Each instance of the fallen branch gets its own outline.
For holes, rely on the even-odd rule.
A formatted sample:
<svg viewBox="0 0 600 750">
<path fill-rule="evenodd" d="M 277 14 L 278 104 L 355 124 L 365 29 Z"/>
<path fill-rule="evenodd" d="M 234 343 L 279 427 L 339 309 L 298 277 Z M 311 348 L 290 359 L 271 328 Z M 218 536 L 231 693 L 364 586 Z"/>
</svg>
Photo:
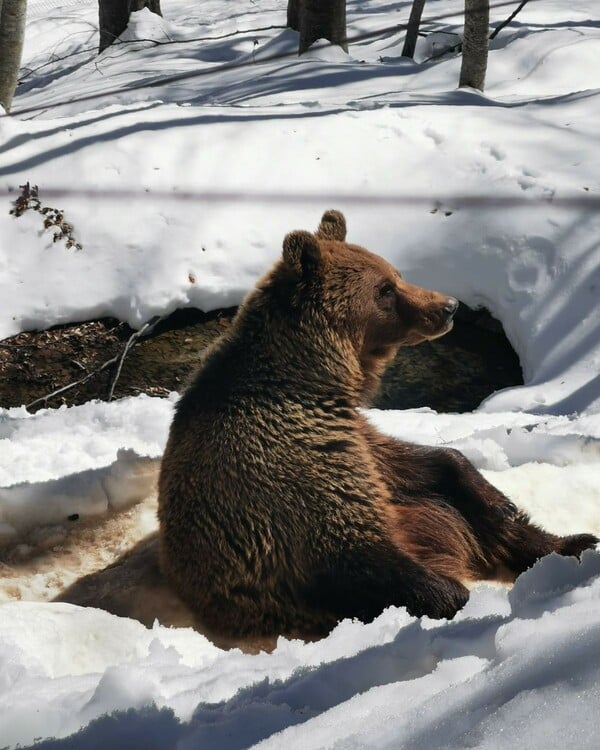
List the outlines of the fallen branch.
<svg viewBox="0 0 600 750">
<path fill-rule="evenodd" d="M 110 402 L 113 397 L 115 388 L 120 376 L 124 361 L 129 351 L 138 339 L 150 333 L 156 325 L 159 322 L 165 317 L 156 315 L 152 318 L 139 330 L 134 332 L 128 340 L 118 361 L 118 364 L 116 372 L 109 389 L 107 400 Z"/>
<path fill-rule="evenodd" d="M 117 369 L 109 390 L 108 401 L 112 400 L 115 387 L 119 378 L 125 357 L 135 342 L 142 337 L 149 334 L 154 328 L 166 316 L 154 316 L 139 330 L 134 332 L 127 341 L 121 354 L 113 357 L 81 378 L 37 399 L 24 406 L 27 410 L 41 403 L 45 403 L 51 399 L 76 387 L 82 385 L 92 378 L 113 365 L 117 364 Z"/>
<path fill-rule="evenodd" d="M 440 58 L 445 55 L 459 50 L 462 46 L 462 40 L 456 44 L 441 51 L 441 52 L 434 54 L 427 58 L 423 60 L 421 64 L 424 64 Z"/>
<path fill-rule="evenodd" d="M 36 405 L 43 402 L 45 403 L 52 398 L 73 388 L 84 383 L 110 366 L 118 362 L 119 357 L 115 356 L 101 365 L 101 366 L 95 369 L 82 378 L 58 389 L 49 394 L 38 398 L 28 404 L 24 405 L 27 410 Z"/>
<path fill-rule="evenodd" d="M 522 1 L 512 14 L 495 29 L 489 37 L 489 40 L 493 40 L 497 36 L 499 32 L 509 24 L 530 0 L 522 0 Z"/>
<path fill-rule="evenodd" d="M 522 0 L 522 1 L 509 17 L 499 24 L 489 36 L 490 41 L 494 39 L 507 25 L 509 25 L 516 16 L 525 6 L 530 0 Z M 446 54 L 458 51 L 462 46 L 462 40 L 456 44 L 446 49 L 423 60 L 422 64 L 438 59 Z M 437 32 L 440 33 L 449 33 L 447 32 Z"/>
</svg>

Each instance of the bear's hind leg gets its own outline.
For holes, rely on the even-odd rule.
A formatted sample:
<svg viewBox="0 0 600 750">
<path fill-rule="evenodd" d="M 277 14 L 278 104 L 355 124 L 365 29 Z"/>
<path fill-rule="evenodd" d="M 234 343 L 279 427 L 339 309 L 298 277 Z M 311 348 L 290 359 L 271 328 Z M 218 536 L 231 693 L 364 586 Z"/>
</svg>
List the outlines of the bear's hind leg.
<svg viewBox="0 0 600 750">
<path fill-rule="evenodd" d="M 545 531 L 533 523 L 525 513 L 520 513 L 518 516 L 508 519 L 500 526 L 495 535 L 494 558 L 497 562 L 497 570 L 505 572 L 504 576 L 513 581 L 519 574 L 529 568 L 540 558 L 553 552 L 563 555 L 579 557 L 585 549 L 593 548 L 599 541 L 593 534 L 579 534 L 563 537 L 555 535 Z"/>
<path fill-rule="evenodd" d="M 438 503 L 441 507 L 450 506 L 464 518 L 487 561 L 482 565 L 477 564 L 477 555 L 472 559 L 478 566 L 478 575 L 482 578 L 514 579 L 517 575 L 533 565 L 537 559 L 553 552 L 565 555 L 579 555 L 585 549 L 594 547 L 599 540 L 591 534 L 581 534 L 564 537 L 553 535 L 539 528 L 502 493 L 485 479 L 459 450 L 421 446 L 394 440 L 366 426 L 367 439 L 383 476 L 400 506 L 406 500 L 412 502 L 421 498 Z"/>
<path fill-rule="evenodd" d="M 365 622 L 371 621 L 390 605 L 405 606 L 412 615 L 419 616 L 426 615 L 434 619 L 451 618 L 468 601 L 468 590 L 455 577 L 430 570 L 410 556 L 397 548 L 391 539 L 365 540 L 361 546 L 340 549 L 338 558 L 326 560 L 319 570 L 315 571 L 304 591 L 304 600 L 310 609 L 332 613 L 336 621 L 345 618 L 358 618 Z"/>
<path fill-rule="evenodd" d="M 563 555 L 579 555 L 585 549 L 594 547 L 599 540 L 591 534 L 581 534 L 565 537 L 558 536 L 545 531 L 533 523 L 525 512 L 521 511 L 499 490 L 486 480 L 460 452 L 455 450 L 431 448 L 420 451 L 427 466 L 435 466 L 438 470 L 431 473 L 434 478 L 433 489 L 465 518 L 484 552 L 491 567 L 482 577 L 512 579 L 531 566 L 540 558 L 553 552 Z"/>
</svg>

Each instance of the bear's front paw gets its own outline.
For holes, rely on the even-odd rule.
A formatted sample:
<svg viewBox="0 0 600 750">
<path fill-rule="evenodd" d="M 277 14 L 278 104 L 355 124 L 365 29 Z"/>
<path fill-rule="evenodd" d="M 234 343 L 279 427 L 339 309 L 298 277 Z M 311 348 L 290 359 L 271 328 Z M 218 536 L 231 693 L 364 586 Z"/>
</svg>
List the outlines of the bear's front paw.
<svg viewBox="0 0 600 750">
<path fill-rule="evenodd" d="M 457 580 L 443 576 L 438 576 L 436 581 L 437 585 L 431 596 L 422 602 L 418 612 L 412 612 L 418 616 L 425 615 L 433 619 L 452 619 L 456 613 L 465 605 L 469 598 L 469 590 Z"/>
</svg>

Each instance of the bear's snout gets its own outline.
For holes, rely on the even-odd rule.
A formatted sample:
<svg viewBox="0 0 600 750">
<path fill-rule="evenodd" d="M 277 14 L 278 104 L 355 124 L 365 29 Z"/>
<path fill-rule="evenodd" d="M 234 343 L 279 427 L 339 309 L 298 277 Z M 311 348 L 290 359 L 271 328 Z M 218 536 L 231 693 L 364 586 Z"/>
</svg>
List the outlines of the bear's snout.
<svg viewBox="0 0 600 750">
<path fill-rule="evenodd" d="M 448 319 L 452 319 L 457 311 L 459 303 L 457 299 L 453 297 L 449 297 L 447 301 L 443 307 L 443 311 Z"/>
</svg>

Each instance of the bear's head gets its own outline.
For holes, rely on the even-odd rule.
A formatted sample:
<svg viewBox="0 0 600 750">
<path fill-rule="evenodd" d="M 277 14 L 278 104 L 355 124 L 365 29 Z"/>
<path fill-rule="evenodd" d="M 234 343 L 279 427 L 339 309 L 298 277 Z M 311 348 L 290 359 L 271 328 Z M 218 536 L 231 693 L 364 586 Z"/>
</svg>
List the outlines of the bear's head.
<svg viewBox="0 0 600 750">
<path fill-rule="evenodd" d="M 352 341 L 363 366 L 369 369 L 375 360 L 383 360 L 384 364 L 395 355 L 399 347 L 413 345 L 442 336 L 452 328 L 452 320 L 459 303 L 455 298 L 410 284 L 387 261 L 363 248 L 346 242 L 346 224 L 344 216 L 339 211 L 325 211 L 316 234 L 303 231 L 293 231 L 284 238 L 282 262 L 279 267 L 280 275 L 291 305 L 309 310 L 315 318 L 322 316 L 330 328 Z"/>
</svg>

